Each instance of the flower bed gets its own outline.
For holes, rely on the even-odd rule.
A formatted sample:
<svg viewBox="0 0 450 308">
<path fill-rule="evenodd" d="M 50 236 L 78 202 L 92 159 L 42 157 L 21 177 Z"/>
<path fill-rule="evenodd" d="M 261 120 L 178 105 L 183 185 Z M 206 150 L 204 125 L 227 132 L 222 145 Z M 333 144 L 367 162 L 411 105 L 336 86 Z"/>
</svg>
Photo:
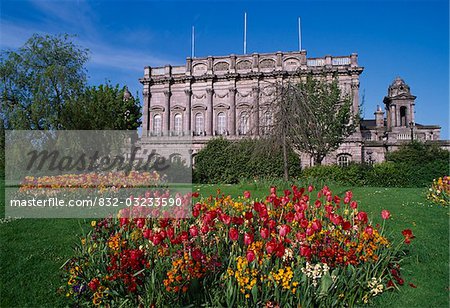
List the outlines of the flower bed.
<svg viewBox="0 0 450 308">
<path fill-rule="evenodd" d="M 436 204 L 444 206 L 449 206 L 450 202 L 450 178 L 449 176 L 445 176 L 434 180 L 426 198 Z"/>
<path fill-rule="evenodd" d="M 387 290 L 405 284 L 400 275 L 399 254 L 402 245 L 410 243 L 414 236 L 410 230 L 403 230 L 404 242 L 394 243 L 386 236 L 385 222 L 390 219 L 390 213 L 384 209 L 381 213 L 384 222 L 381 226 L 372 224 L 366 212 L 360 210 L 350 190 L 341 197 L 334 195 L 326 185 L 316 193 L 311 186 L 307 189 L 294 187 L 279 194 L 273 186 L 265 200 L 253 200 L 249 191 L 237 199 L 219 194 L 215 197 L 202 198 L 192 206 L 192 219 L 160 219 L 117 217 L 92 222 L 92 229 L 76 248 L 75 256 L 64 264 L 65 294 L 75 304 L 125 306 L 177 306 L 206 304 L 212 306 L 243 306 L 286 307 L 299 305 L 303 307 L 318 306 L 351 306 L 369 303 L 373 298 Z"/>
</svg>

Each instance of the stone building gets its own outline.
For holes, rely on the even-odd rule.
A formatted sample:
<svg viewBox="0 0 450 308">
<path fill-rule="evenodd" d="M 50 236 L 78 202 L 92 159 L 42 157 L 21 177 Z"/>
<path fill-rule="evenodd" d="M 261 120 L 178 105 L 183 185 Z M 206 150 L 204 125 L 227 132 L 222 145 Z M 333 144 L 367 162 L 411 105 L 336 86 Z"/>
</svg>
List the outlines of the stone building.
<svg viewBox="0 0 450 308">
<path fill-rule="evenodd" d="M 179 143 L 189 137 L 191 158 L 212 138 L 220 135 L 233 140 L 248 137 L 256 138 L 266 133 L 272 121 L 271 104 L 275 98 L 275 85 L 288 78 L 306 79 L 307 75 L 319 76 L 331 80 L 336 77 L 342 92 L 351 95 L 353 102 L 352 110 L 355 114 L 359 114 L 359 77 L 364 68 L 358 65 L 357 53 L 346 56 L 315 58 L 308 58 L 305 50 L 297 52 L 279 52 L 266 54 L 236 55 L 200 58 L 187 58 L 185 66 L 145 67 L 143 78 L 139 79 L 143 86 L 143 124 L 141 142 L 143 146 L 153 144 L 163 137 L 165 147 L 171 147 L 175 149 Z M 422 140 L 439 140 L 440 126 L 426 126 L 415 123 L 414 118 L 415 97 L 402 79 L 397 78 L 391 85 L 385 98 L 386 120 L 381 107 L 376 111 L 374 120 L 362 120 L 355 133 L 347 139 L 339 148 L 324 159 L 325 164 L 336 163 L 344 165 L 352 161 L 361 162 L 366 161 L 371 163 L 383 161 L 385 153 L 414 138 Z M 309 155 L 301 154 L 302 166 L 309 166 L 313 163 Z"/>
</svg>

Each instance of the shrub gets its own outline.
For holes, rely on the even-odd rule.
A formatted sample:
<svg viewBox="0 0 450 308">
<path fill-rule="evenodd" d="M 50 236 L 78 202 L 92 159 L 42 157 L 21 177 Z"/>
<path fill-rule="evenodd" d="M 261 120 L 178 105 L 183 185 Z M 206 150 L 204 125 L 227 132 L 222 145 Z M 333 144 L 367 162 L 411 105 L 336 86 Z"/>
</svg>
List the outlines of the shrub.
<svg viewBox="0 0 450 308">
<path fill-rule="evenodd" d="M 264 140 L 243 139 L 236 141 L 232 141 L 221 138 L 216 138 L 208 142 L 205 148 L 200 151 L 195 158 L 194 181 L 200 183 L 236 183 L 243 179 L 252 180 L 258 178 L 281 178 L 283 175 L 283 159 L 282 150 L 278 147 L 267 145 Z M 292 177 L 299 177 L 301 169 L 299 157 L 293 151 L 289 151 L 288 155 L 289 163 L 289 175 Z"/>
<path fill-rule="evenodd" d="M 274 186 L 264 201 L 252 199 L 249 191 L 235 199 L 220 194 L 199 199 L 192 208 L 193 219 L 181 219 L 137 217 L 125 218 L 121 216 L 92 222 L 92 229 L 76 248 L 74 257 L 64 264 L 64 292 L 74 306 L 102 305 L 109 306 L 234 307 L 351 307 L 366 304 L 385 291 L 404 284 L 399 272 L 401 259 L 404 253 L 401 242 L 395 243 L 386 235 L 390 233 L 385 225 L 391 214 L 385 210 L 381 211 L 382 226 L 375 226 L 364 211 L 359 208 L 350 191 L 341 196 L 334 195 L 327 186 L 317 190 L 294 187 L 279 194 Z M 403 231 L 404 243 L 409 244 L 414 237 L 410 229 Z"/>
<path fill-rule="evenodd" d="M 428 145 L 417 142 L 403 146 L 398 150 L 387 154 L 385 162 L 373 165 L 353 163 L 346 167 L 340 167 L 336 165 L 324 166 L 316 166 L 302 170 L 302 179 L 313 179 L 321 181 L 333 181 L 343 185 L 352 186 L 373 186 L 396 187 L 422 187 L 427 186 L 434 178 L 438 178 L 448 173 L 449 165 L 449 151 L 441 149 L 434 145 Z"/>
</svg>

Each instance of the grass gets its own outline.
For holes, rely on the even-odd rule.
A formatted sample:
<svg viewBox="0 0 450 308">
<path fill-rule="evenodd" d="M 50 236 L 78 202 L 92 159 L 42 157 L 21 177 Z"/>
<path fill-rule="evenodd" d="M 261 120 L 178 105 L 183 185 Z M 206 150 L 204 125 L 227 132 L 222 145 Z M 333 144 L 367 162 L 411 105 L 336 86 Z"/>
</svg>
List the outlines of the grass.
<svg viewBox="0 0 450 308">
<path fill-rule="evenodd" d="M 393 218 L 388 225 L 394 236 L 400 239 L 402 229 L 411 228 L 416 237 L 409 249 L 409 253 L 403 265 L 402 275 L 406 284 L 397 292 L 386 292 L 377 301 L 375 306 L 384 307 L 449 307 L 449 209 L 431 205 L 425 200 L 425 189 L 411 188 L 356 188 L 333 186 L 331 190 L 341 194 L 350 188 L 354 193 L 354 198 L 360 203 L 360 209 L 367 211 L 375 223 L 381 222 L 380 211 L 387 208 L 391 213 Z M 60 266 L 71 256 L 74 243 L 89 225 L 90 221 L 79 219 L 21 219 L 0 223 L 0 307 L 44 307 L 67 306 L 64 296 L 56 291 L 62 282 L 60 276 Z M 264 198 L 268 190 L 268 183 L 258 184 L 223 185 L 205 185 L 193 186 L 204 196 L 215 195 L 219 186 L 223 193 L 236 196 L 249 189 L 254 197 Z M 0 188 L 0 200 L 4 200 L 3 190 Z M 410 287 L 409 283 L 414 284 L 417 288 Z M 0 214 L 4 214 L 2 205 Z"/>
</svg>

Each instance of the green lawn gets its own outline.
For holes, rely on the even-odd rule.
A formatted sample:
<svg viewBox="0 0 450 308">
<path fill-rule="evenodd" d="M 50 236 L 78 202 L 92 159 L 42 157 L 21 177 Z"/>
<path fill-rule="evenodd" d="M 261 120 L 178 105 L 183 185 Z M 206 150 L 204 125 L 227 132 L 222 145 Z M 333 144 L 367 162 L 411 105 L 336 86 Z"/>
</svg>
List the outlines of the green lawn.
<svg viewBox="0 0 450 308">
<path fill-rule="evenodd" d="M 402 272 L 406 284 L 397 292 L 385 293 L 377 302 L 378 307 L 449 307 L 449 213 L 448 209 L 430 205 L 425 199 L 425 190 L 412 188 L 366 188 L 352 188 L 355 200 L 359 201 L 360 209 L 366 210 L 375 222 L 381 222 L 380 211 L 385 208 L 391 211 L 392 219 L 388 225 L 396 237 L 401 238 L 401 230 L 411 228 L 416 237 L 411 246 L 409 256 L 405 259 Z M 0 223 L 0 307 L 9 307 L 66 306 L 64 295 L 56 293 L 61 283 L 59 267 L 71 256 L 73 246 L 83 229 L 88 227 L 90 221 L 75 219 L 21 219 Z M 235 196 L 246 190 L 250 190 L 254 197 L 264 197 L 268 190 L 267 186 L 253 184 L 249 185 L 209 185 L 193 186 L 203 195 L 216 194 L 218 186 L 223 193 Z M 335 193 L 342 193 L 349 189 L 348 187 L 331 187 Z M 413 289 L 408 283 L 412 283 L 418 287 Z M 4 200 L 2 190 L 0 200 Z M 3 218 L 3 205 L 0 211 Z"/>
</svg>

